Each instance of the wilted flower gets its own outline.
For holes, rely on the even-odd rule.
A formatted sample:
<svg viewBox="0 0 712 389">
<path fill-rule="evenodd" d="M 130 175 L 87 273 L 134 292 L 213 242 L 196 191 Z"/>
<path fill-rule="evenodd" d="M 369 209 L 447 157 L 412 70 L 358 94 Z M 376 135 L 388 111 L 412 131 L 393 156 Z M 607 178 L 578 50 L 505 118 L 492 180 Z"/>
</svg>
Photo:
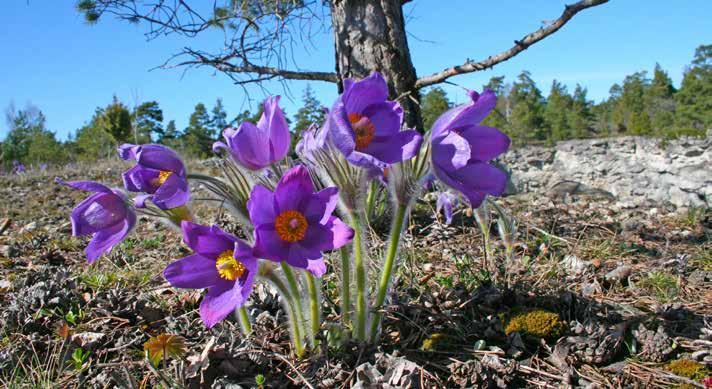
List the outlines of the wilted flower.
<svg viewBox="0 0 712 389">
<path fill-rule="evenodd" d="M 144 350 L 148 352 L 149 359 L 156 367 L 162 360 L 171 358 L 181 358 L 186 354 L 187 350 L 184 338 L 180 336 L 167 334 L 163 333 L 151 338 L 144 343 Z"/>
<path fill-rule="evenodd" d="M 257 259 L 253 257 L 251 247 L 241 240 L 223 231 L 216 226 L 204 226 L 183 220 L 182 227 L 184 241 L 195 253 L 168 265 L 164 272 L 164 276 L 172 286 L 180 288 L 195 289 L 207 288 L 208 291 L 200 305 L 200 314 L 203 321 L 209 329 L 224 318 L 238 307 L 242 306 L 251 293 L 257 269 Z"/>
<path fill-rule="evenodd" d="M 351 79 L 344 80 L 344 92 L 338 98 L 328 116 L 325 124 L 334 145 L 352 164 L 372 170 L 381 170 L 388 165 L 412 158 L 418 151 L 423 138 L 414 130 L 400 131 L 404 111 L 397 102 L 388 101 L 388 85 L 380 73 L 375 72 L 358 82 Z"/>
<path fill-rule="evenodd" d="M 120 157 L 125 160 L 135 159 L 137 164 L 122 174 L 126 189 L 132 192 L 143 192 L 147 194 L 136 197 L 135 201 L 136 207 L 143 208 L 146 200 L 151 200 L 159 209 L 167 210 L 180 207 L 186 204 L 190 196 L 185 167 L 179 156 L 172 149 L 156 144 L 136 145 L 130 144 L 123 144 L 118 149 Z"/>
<path fill-rule="evenodd" d="M 458 196 L 450 192 L 441 192 L 438 196 L 436 206 L 436 212 L 440 213 L 441 209 L 444 213 L 447 225 L 452 224 L 453 212 L 454 207 L 457 204 Z"/>
<path fill-rule="evenodd" d="M 261 185 L 255 185 L 247 205 L 250 218 L 254 226 L 255 242 L 254 253 L 256 257 L 277 261 L 285 261 L 292 266 L 308 270 L 317 276 L 321 276 L 326 270 L 322 257 L 322 252 L 341 247 L 351 241 L 354 231 L 332 214 L 338 202 L 338 188 L 330 187 L 315 193 L 312 181 L 306 167 L 298 166 L 289 170 L 280 180 L 273 192 Z"/>
<path fill-rule="evenodd" d="M 264 111 L 257 124 L 246 122 L 241 123 L 237 129 L 230 127 L 223 130 L 223 135 L 226 142 L 215 142 L 212 149 L 216 152 L 223 148 L 228 151 L 236 163 L 250 170 L 258 170 L 280 161 L 287 155 L 291 143 L 289 128 L 283 113 L 278 105 L 280 97 L 276 96 L 266 99 L 263 105 Z"/>
<path fill-rule="evenodd" d="M 502 194 L 506 187 L 507 175 L 488 162 L 507 151 L 511 139 L 495 128 L 484 126 L 479 124 L 496 105 L 496 96 L 491 90 L 487 90 L 480 95 L 475 91 L 470 92 L 471 102 L 451 109 L 441 115 L 434 124 L 431 131 L 432 159 L 433 172 L 440 181 L 463 194 L 474 209 L 481 204 L 487 194 L 497 196 Z"/>
<path fill-rule="evenodd" d="M 58 183 L 80 190 L 95 192 L 75 207 L 70 216 L 73 236 L 80 236 L 93 234 L 93 237 L 87 246 L 85 252 L 89 263 L 93 263 L 101 255 L 108 252 L 116 245 L 124 240 L 136 223 L 136 216 L 133 209 L 127 203 L 129 199 L 118 189 L 111 189 L 99 183 L 88 181 L 79 181 L 67 182 L 57 179 Z"/>
</svg>

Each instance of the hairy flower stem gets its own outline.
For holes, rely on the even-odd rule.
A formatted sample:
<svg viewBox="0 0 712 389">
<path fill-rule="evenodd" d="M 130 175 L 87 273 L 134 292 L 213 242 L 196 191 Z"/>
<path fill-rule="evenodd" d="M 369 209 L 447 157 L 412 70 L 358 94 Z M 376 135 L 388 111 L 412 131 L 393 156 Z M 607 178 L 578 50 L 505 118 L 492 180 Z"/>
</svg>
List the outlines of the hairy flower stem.
<svg viewBox="0 0 712 389">
<path fill-rule="evenodd" d="M 314 346 L 314 334 L 306 329 L 302 303 L 299 297 L 300 295 L 299 286 L 295 275 L 292 269 L 285 261 L 281 261 L 280 263 L 283 270 L 289 286 L 290 292 L 293 297 L 295 308 L 297 326 L 305 332 L 306 332 L 309 340 L 309 345 Z"/>
<path fill-rule="evenodd" d="M 373 319 L 371 323 L 370 334 L 371 341 L 375 343 L 382 316 L 383 305 L 392 276 L 393 267 L 400 243 L 400 239 L 405 221 L 407 216 L 407 210 L 408 208 L 406 204 L 399 204 L 396 211 L 391 229 L 388 247 L 379 284 L 378 292 L 375 303 Z"/>
<path fill-rule="evenodd" d="M 319 296 L 317 281 L 309 271 L 305 272 L 309 296 L 310 306 L 310 317 L 311 331 L 309 331 L 311 338 L 315 337 L 318 333 L 320 328 L 320 318 L 321 314 L 320 310 L 321 306 Z M 313 347 L 316 348 L 316 343 L 313 343 Z"/>
<path fill-rule="evenodd" d="M 303 356 L 305 351 L 300 327 L 296 318 L 296 302 L 287 287 L 279 276 L 270 270 L 264 277 L 268 280 L 275 286 L 286 302 L 287 308 L 289 310 L 290 322 L 292 337 L 294 343 L 296 356 L 300 358 Z"/>
<path fill-rule="evenodd" d="M 350 295 L 351 290 L 350 259 L 348 249 L 349 248 L 345 246 L 340 249 L 341 261 L 341 272 L 342 276 L 341 279 L 342 283 L 341 298 L 341 316 L 344 327 L 344 329 L 351 327 L 350 317 L 351 305 Z"/>
<path fill-rule="evenodd" d="M 248 336 L 252 331 L 252 327 L 250 322 L 249 315 L 245 307 L 242 306 L 238 308 L 238 316 L 241 330 L 244 336 Z"/>
<path fill-rule="evenodd" d="M 357 340 L 364 341 L 366 338 L 366 326 L 368 314 L 367 299 L 367 287 L 368 289 L 366 266 L 364 259 L 364 240 L 365 226 L 363 225 L 364 219 L 359 211 L 352 211 L 350 214 L 352 225 L 355 231 L 353 239 L 353 248 L 356 288 L 356 313 L 355 336 Z"/>
</svg>

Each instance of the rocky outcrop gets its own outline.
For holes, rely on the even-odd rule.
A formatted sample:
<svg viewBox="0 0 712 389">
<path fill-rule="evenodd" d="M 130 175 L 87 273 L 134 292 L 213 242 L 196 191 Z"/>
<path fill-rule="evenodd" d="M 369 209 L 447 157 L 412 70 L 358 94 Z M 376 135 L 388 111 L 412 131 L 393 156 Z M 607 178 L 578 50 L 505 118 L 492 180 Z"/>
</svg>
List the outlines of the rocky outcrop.
<svg viewBox="0 0 712 389">
<path fill-rule="evenodd" d="M 555 197 L 584 194 L 607 197 L 616 200 L 624 206 L 635 206 L 647 203 L 670 203 L 679 207 L 688 206 L 710 206 L 712 202 L 712 132 L 705 138 L 683 138 L 668 142 L 650 138 L 634 137 L 576 140 L 560 142 L 554 147 L 529 146 L 510 150 L 501 160 L 511 173 L 510 193 L 539 192 Z"/>
</svg>

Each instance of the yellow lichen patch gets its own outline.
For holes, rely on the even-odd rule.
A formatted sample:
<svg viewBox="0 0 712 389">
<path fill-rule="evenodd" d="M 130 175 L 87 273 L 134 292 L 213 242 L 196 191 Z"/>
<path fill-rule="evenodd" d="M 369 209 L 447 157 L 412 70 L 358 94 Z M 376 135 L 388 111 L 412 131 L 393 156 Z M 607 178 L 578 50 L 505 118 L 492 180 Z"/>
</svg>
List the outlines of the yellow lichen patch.
<svg viewBox="0 0 712 389">
<path fill-rule="evenodd" d="M 505 332 L 508 336 L 511 333 L 516 332 L 541 338 L 553 338 L 560 335 L 564 328 L 564 324 L 557 314 L 542 310 L 534 310 L 527 312 L 518 314 L 510 318 L 505 328 Z"/>
<path fill-rule="evenodd" d="M 706 377 L 709 373 L 705 366 L 695 361 L 687 359 L 678 359 L 672 361 L 666 365 L 666 370 L 667 370 L 676 375 L 689 378 L 695 380 L 700 380 Z"/>
<path fill-rule="evenodd" d="M 445 334 L 441 333 L 433 333 L 427 338 L 423 342 L 421 346 L 421 351 L 434 351 L 437 347 L 445 338 Z"/>
</svg>

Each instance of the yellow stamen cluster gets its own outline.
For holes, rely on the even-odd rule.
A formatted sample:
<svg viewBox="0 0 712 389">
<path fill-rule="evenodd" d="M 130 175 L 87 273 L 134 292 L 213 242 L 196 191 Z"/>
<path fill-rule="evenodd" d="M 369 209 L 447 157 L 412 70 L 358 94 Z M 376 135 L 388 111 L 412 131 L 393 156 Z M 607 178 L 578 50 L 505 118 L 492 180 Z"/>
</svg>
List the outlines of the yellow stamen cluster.
<svg viewBox="0 0 712 389">
<path fill-rule="evenodd" d="M 174 173 L 171 171 L 160 171 L 158 176 L 154 181 L 157 186 L 159 186 L 166 182 L 166 180 Z"/>
<path fill-rule="evenodd" d="M 350 113 L 348 116 L 349 121 L 355 134 L 356 150 L 363 150 L 372 142 L 375 136 L 375 126 L 368 117 L 362 115 L 357 113 Z"/>
<path fill-rule="evenodd" d="M 275 229 L 280 239 L 287 242 L 293 243 L 302 240 L 305 236 L 308 225 L 307 221 L 303 214 L 294 210 L 287 210 L 278 215 L 275 221 Z"/>
<path fill-rule="evenodd" d="M 243 275 L 247 270 L 245 266 L 240 262 L 234 258 L 232 250 L 226 250 L 219 255 L 216 261 L 216 267 L 221 278 L 228 280 L 233 281 L 243 276 Z"/>
</svg>

